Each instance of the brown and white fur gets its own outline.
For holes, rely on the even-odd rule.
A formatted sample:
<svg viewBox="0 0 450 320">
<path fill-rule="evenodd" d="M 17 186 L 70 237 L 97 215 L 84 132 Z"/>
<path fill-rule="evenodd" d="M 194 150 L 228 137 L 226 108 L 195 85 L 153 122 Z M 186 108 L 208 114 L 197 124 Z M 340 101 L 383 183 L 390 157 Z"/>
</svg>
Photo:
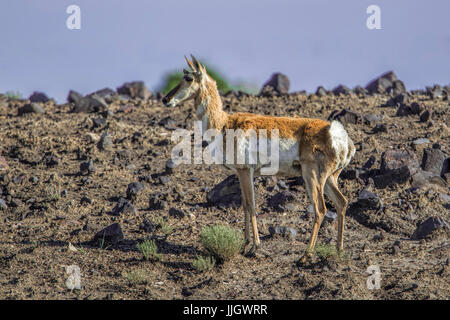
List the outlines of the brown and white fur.
<svg viewBox="0 0 450 320">
<path fill-rule="evenodd" d="M 288 176 L 303 176 L 307 192 L 315 211 L 315 219 L 308 248 L 299 262 L 303 263 L 312 257 L 316 243 L 319 229 L 326 212 L 324 193 L 331 199 L 337 211 L 338 219 L 338 235 L 336 247 L 339 252 L 343 252 L 343 235 L 345 214 L 348 202 L 346 198 L 339 189 L 337 180 L 342 169 L 348 165 L 355 152 L 354 144 L 341 124 L 337 121 L 329 122 L 318 119 L 291 117 L 278 117 L 245 113 L 229 114 L 223 110 L 220 96 L 215 81 L 209 77 L 204 66 L 192 56 L 193 62 L 185 57 L 191 71 L 184 70 L 184 76 L 180 83 L 162 99 L 164 104 L 172 107 L 184 101 L 194 99 L 197 119 L 202 121 L 203 130 L 214 128 L 223 133 L 227 129 L 241 129 L 244 133 L 250 129 L 256 130 L 265 129 L 269 132 L 273 129 L 278 129 L 279 135 L 279 172 L 275 175 Z M 250 221 L 252 226 L 253 240 L 253 246 L 249 252 L 253 255 L 260 246 L 256 217 L 254 182 L 254 177 L 259 174 L 260 164 L 252 165 L 244 164 L 232 166 L 240 181 L 245 217 L 245 235 L 246 247 L 250 242 Z"/>
</svg>

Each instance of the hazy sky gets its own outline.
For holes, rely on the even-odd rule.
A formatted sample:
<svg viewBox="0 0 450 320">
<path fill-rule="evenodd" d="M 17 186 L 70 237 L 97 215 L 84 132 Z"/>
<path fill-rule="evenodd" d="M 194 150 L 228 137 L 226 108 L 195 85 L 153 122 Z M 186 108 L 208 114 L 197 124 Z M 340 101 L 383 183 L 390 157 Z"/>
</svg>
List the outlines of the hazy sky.
<svg viewBox="0 0 450 320">
<path fill-rule="evenodd" d="M 363 85 L 382 72 L 393 69 L 409 89 L 423 88 L 434 83 L 450 84 L 450 0 L 371 0 L 307 0 L 230 0 L 226 1 L 208 0 L 70 0 L 2 0 L 0 6 L 0 92 L 19 91 L 26 97 L 35 90 L 43 91 L 60 102 L 64 101 L 70 88 L 85 94 L 106 87 L 115 88 L 126 81 L 144 80 L 150 89 L 156 89 L 166 72 L 181 69 L 185 65 L 183 55 L 191 53 L 220 70 L 232 81 L 244 80 L 260 86 L 273 72 L 281 71 L 290 77 L 292 91 L 301 90 L 314 91 L 320 84 L 330 89 L 341 83 L 352 87 L 359 84 Z M 366 7 L 376 3 L 381 9 L 381 30 L 369 30 L 366 26 Z M 81 30 L 69 30 L 66 26 L 67 16 L 66 9 L 71 3 L 81 7 Z"/>
</svg>

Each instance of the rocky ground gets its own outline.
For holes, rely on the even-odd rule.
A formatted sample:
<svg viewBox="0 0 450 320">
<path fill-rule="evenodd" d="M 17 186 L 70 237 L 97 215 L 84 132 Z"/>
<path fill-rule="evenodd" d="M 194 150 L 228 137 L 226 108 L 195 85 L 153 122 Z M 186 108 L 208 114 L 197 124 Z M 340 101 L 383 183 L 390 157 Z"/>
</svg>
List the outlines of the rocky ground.
<svg viewBox="0 0 450 320">
<path fill-rule="evenodd" d="M 231 261 L 204 272 L 196 271 L 190 263 L 202 252 L 198 234 L 205 225 L 224 224 L 243 230 L 243 219 L 238 186 L 229 173 L 213 166 L 185 165 L 173 168 L 169 161 L 172 147 L 171 134 L 175 128 L 190 128 L 195 114 L 192 102 L 173 108 L 167 108 L 141 84 L 127 84 L 116 92 L 106 89 L 85 97 L 71 91 L 68 104 L 59 105 L 38 93 L 23 101 L 0 95 L 0 299 L 446 299 L 450 296 L 449 191 L 449 104 L 447 88 L 436 87 L 407 93 L 400 82 L 388 74 L 368 86 L 351 90 L 341 85 L 331 93 L 320 87 L 315 95 L 298 92 L 285 94 L 274 85 L 257 96 L 235 93 L 222 96 L 226 111 L 338 119 L 344 124 L 357 149 L 355 157 L 340 178 L 341 188 L 350 201 L 345 227 L 344 245 L 347 253 L 343 258 L 316 256 L 311 265 L 299 269 L 295 263 L 306 248 L 310 235 L 313 218 L 301 178 L 287 179 L 258 178 L 256 184 L 259 213 L 258 219 L 264 254 L 251 258 L 240 255 Z M 334 209 L 327 201 L 329 211 L 319 234 L 319 244 L 330 249 L 337 239 Z M 144 260 L 135 245 L 146 239 L 155 239 L 162 260 L 154 262 Z M 81 290 L 67 290 L 67 266 L 77 265 L 81 273 Z M 367 288 L 367 267 L 377 265 L 381 272 L 381 287 L 372 291 Z M 110 225 L 106 241 L 95 234 Z"/>
</svg>

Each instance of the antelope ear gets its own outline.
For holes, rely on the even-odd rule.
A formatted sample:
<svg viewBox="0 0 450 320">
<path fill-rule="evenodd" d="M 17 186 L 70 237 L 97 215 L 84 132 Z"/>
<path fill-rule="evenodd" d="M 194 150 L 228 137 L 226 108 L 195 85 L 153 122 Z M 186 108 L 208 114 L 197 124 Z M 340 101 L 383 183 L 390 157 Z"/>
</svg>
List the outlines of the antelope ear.
<svg viewBox="0 0 450 320">
<path fill-rule="evenodd" d="M 188 65 L 191 69 L 191 70 L 195 72 L 196 70 L 197 72 L 197 70 L 191 60 L 185 56 L 184 56 Z"/>
</svg>

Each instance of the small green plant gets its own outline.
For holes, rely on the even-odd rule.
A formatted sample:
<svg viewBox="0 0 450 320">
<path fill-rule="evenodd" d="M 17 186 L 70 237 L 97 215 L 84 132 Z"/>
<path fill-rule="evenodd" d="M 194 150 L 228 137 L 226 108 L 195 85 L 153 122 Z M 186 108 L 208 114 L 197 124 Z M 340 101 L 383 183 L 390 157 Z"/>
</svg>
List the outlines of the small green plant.
<svg viewBox="0 0 450 320">
<path fill-rule="evenodd" d="M 60 188 L 58 187 L 48 187 L 47 189 L 47 193 L 48 201 L 51 202 L 57 202 L 61 199 L 61 195 Z"/>
<path fill-rule="evenodd" d="M 105 233 L 103 233 L 103 237 L 101 239 L 97 239 L 98 243 L 98 245 L 99 249 L 103 249 L 107 250 L 107 249 L 112 246 L 110 245 L 109 245 L 105 247 L 105 242 L 106 244 L 105 237 Z"/>
<path fill-rule="evenodd" d="M 128 272 L 123 276 L 127 279 L 129 286 L 134 286 L 142 284 L 144 284 L 144 285 L 148 283 L 148 278 L 146 273 L 142 270 L 134 270 L 129 272 Z"/>
<path fill-rule="evenodd" d="M 203 228 L 200 237 L 201 242 L 206 251 L 215 257 L 218 262 L 224 262 L 229 260 L 240 252 L 243 246 L 244 241 L 241 232 L 238 231 L 228 226 L 218 225 Z"/>
<path fill-rule="evenodd" d="M 22 99 L 22 96 L 20 92 L 11 91 L 7 91 L 6 93 L 5 91 L 5 97 L 6 97 L 11 100 L 18 100 Z"/>
<path fill-rule="evenodd" d="M 167 236 L 171 234 L 173 232 L 173 228 L 165 222 L 163 218 L 161 217 L 156 221 L 156 225 L 158 229 L 159 228 L 163 234 Z"/>
<path fill-rule="evenodd" d="M 327 260 L 331 258 L 339 256 L 335 246 L 331 244 L 318 244 L 316 247 L 316 253 L 320 260 Z"/>
<path fill-rule="evenodd" d="M 216 262 L 213 256 L 209 256 L 205 257 L 197 256 L 197 257 L 192 263 L 193 268 L 197 270 L 197 271 L 201 271 L 201 272 L 213 269 L 215 265 L 215 261 Z"/>
<path fill-rule="evenodd" d="M 141 243 L 136 245 L 137 249 L 141 252 L 145 260 L 148 260 L 157 261 L 161 259 L 161 254 L 157 253 L 157 246 L 154 240 L 146 240 Z"/>
</svg>

